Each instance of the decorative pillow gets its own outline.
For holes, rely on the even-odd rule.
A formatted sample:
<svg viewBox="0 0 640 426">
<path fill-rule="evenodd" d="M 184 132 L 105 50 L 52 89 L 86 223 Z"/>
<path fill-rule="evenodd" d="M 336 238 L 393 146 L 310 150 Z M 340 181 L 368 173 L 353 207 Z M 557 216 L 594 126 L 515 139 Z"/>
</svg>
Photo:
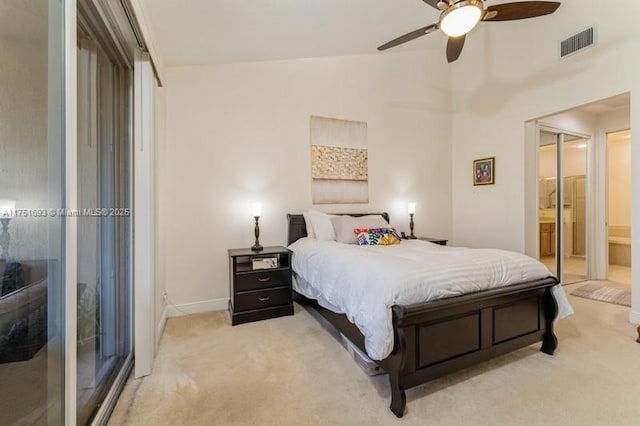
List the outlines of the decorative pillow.
<svg viewBox="0 0 640 426">
<path fill-rule="evenodd" d="M 354 229 L 354 233 L 356 236 L 358 245 L 391 245 L 400 244 L 401 239 L 397 232 L 394 228 L 367 228 L 363 229 Z"/>
<path fill-rule="evenodd" d="M 356 236 L 354 233 L 354 229 L 378 228 L 387 228 L 390 226 L 383 217 L 379 215 L 369 215 L 358 217 L 346 216 L 336 216 L 331 218 L 335 233 L 335 240 L 338 242 L 348 244 L 357 244 Z"/>
<path fill-rule="evenodd" d="M 335 241 L 335 234 L 333 226 L 330 218 L 334 216 L 325 213 L 313 210 L 310 210 L 307 212 L 312 226 L 315 237 L 318 241 Z"/>
<path fill-rule="evenodd" d="M 303 212 L 303 215 L 305 222 L 307 234 L 307 237 L 311 238 L 315 238 L 316 237 L 313 228 L 310 217 L 309 212 Z"/>
</svg>

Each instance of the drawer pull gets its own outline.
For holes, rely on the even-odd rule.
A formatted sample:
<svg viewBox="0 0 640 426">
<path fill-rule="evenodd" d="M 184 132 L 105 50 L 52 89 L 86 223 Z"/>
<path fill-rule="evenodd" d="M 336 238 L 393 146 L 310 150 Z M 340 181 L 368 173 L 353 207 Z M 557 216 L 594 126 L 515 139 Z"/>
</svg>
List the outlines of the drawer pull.
<svg viewBox="0 0 640 426">
<path fill-rule="evenodd" d="M 271 280 L 271 277 L 267 277 L 269 276 L 265 277 L 259 277 L 258 280 L 260 282 L 267 282 Z"/>
<path fill-rule="evenodd" d="M 267 297 L 259 297 L 259 299 L 257 300 L 264 302 L 270 300 L 270 296 L 265 296 Z"/>
</svg>

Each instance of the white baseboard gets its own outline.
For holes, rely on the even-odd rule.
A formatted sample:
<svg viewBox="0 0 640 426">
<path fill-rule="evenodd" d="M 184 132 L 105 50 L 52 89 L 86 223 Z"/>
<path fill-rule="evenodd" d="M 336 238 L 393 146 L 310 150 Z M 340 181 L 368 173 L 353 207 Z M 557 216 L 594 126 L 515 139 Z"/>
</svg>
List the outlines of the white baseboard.
<svg viewBox="0 0 640 426">
<path fill-rule="evenodd" d="M 640 311 L 635 310 L 631 310 L 629 318 L 630 318 L 630 322 L 634 324 L 640 324 Z"/>
<path fill-rule="evenodd" d="M 163 311 L 159 321 L 158 321 L 156 333 L 156 348 L 160 347 L 159 346 L 160 340 L 165 328 L 168 317 L 168 308 L 166 305 Z"/>
<path fill-rule="evenodd" d="M 168 317 L 175 317 L 208 312 L 227 310 L 229 299 L 227 298 L 219 298 L 221 299 L 216 299 L 198 302 L 184 304 L 170 305 L 168 307 Z"/>
</svg>

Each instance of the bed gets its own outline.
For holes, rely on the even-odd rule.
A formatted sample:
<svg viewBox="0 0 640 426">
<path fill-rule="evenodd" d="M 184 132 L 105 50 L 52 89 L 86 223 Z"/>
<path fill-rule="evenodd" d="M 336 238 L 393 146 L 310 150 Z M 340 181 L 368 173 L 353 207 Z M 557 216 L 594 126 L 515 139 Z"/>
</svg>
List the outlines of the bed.
<svg viewBox="0 0 640 426">
<path fill-rule="evenodd" d="M 391 393 L 390 410 L 398 417 L 402 417 L 406 407 L 405 390 L 450 373 L 541 341 L 541 351 L 552 356 L 557 346 L 557 340 L 553 330 L 553 322 L 558 312 L 558 306 L 551 289 L 559 283 L 555 277 L 549 276 L 544 278 L 512 284 L 507 287 L 495 288 L 433 301 L 402 305 L 398 304 L 391 307 L 392 349 L 385 358 L 375 362 L 389 374 Z M 296 300 L 312 307 L 360 349 L 366 353 L 365 337 L 358 327 L 351 322 L 345 314 L 335 312 L 323 306 L 316 300 L 295 292 Z M 300 214 L 288 214 L 288 245 L 292 244 L 307 235 L 304 217 Z M 388 223 L 390 217 L 385 213 L 379 213 Z M 356 217 L 366 214 L 349 214 Z"/>
</svg>

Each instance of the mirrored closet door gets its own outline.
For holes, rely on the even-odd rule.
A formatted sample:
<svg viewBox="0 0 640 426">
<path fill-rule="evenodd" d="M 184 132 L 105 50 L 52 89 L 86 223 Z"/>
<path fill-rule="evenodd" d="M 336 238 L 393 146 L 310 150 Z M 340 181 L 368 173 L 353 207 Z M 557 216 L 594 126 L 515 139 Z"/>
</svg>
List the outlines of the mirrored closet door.
<svg viewBox="0 0 640 426">
<path fill-rule="evenodd" d="M 587 274 L 587 189 L 587 149 L 589 140 L 584 137 L 543 128 L 540 132 L 540 142 L 538 154 L 539 172 L 538 187 L 539 256 L 541 261 L 565 284 L 586 280 Z"/>
</svg>

